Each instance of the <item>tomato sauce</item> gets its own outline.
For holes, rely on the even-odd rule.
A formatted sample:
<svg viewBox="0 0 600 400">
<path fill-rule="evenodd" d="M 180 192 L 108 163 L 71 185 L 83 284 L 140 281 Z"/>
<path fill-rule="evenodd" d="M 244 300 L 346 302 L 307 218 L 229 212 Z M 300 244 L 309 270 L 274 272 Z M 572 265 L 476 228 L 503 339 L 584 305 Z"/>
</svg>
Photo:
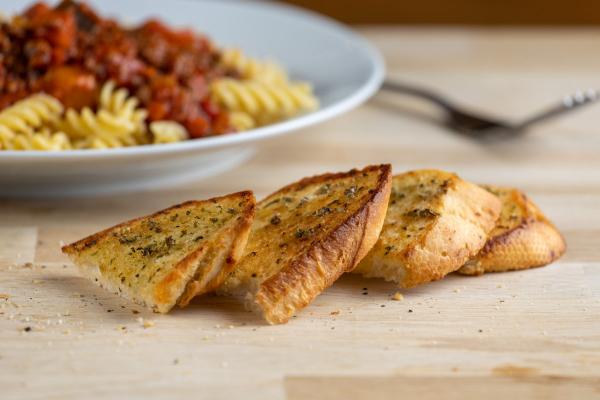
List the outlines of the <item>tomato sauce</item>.
<svg viewBox="0 0 600 400">
<path fill-rule="evenodd" d="M 58 98 L 65 106 L 74 108 L 95 107 L 99 91 L 104 81 L 113 80 L 120 87 L 126 87 L 149 112 L 148 120 L 174 120 L 184 125 L 192 138 L 223 134 L 231 131 L 226 111 L 210 100 L 208 86 L 214 79 L 225 76 L 235 76 L 235 72 L 221 67 L 219 63 L 220 53 L 208 38 L 190 31 L 172 29 L 155 20 L 150 20 L 137 27 L 125 28 L 112 19 L 102 18 L 86 4 L 69 0 L 65 0 L 53 8 L 43 3 L 37 3 L 21 14 L 0 25 L 0 109 L 35 92 L 44 91 Z"/>
</svg>

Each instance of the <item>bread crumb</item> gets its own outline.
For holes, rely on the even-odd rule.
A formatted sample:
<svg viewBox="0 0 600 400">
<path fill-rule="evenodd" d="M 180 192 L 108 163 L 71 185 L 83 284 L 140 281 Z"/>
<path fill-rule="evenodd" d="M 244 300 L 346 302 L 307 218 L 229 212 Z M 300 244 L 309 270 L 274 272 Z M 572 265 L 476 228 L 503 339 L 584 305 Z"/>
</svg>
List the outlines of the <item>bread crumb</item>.
<svg viewBox="0 0 600 400">
<path fill-rule="evenodd" d="M 339 315 L 341 311 L 339 310 L 335 310 L 337 311 L 333 311 L 329 314 L 332 315 Z"/>
<path fill-rule="evenodd" d="M 146 329 L 152 327 L 156 326 L 155 325 L 154 321 L 150 320 L 147 320 L 141 317 L 138 317 L 136 320 L 142 327 Z"/>
<path fill-rule="evenodd" d="M 0 299 L 8 300 L 10 297 L 10 295 L 2 293 L 0 293 Z"/>
<path fill-rule="evenodd" d="M 454 290 L 455 293 L 460 293 L 461 289 L 460 291 L 460 288 L 457 288 L 455 289 Z"/>
<path fill-rule="evenodd" d="M 392 300 L 397 301 L 401 301 L 405 298 L 404 297 L 401 292 L 397 292 L 393 294 L 392 299 Z"/>
</svg>

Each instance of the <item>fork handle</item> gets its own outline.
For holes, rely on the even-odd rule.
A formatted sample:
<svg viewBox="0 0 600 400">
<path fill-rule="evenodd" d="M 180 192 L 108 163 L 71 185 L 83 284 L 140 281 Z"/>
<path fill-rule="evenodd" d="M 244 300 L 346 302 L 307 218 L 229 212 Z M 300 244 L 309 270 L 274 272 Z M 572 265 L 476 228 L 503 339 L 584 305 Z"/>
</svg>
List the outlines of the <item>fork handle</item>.
<svg viewBox="0 0 600 400">
<path fill-rule="evenodd" d="M 572 95 L 567 96 L 563 98 L 562 102 L 544 110 L 537 114 L 520 122 L 517 126 L 517 129 L 524 130 L 536 123 L 550 119 L 572 110 L 592 103 L 600 99 L 600 94 L 595 90 L 589 89 L 584 91 L 579 91 Z"/>
</svg>

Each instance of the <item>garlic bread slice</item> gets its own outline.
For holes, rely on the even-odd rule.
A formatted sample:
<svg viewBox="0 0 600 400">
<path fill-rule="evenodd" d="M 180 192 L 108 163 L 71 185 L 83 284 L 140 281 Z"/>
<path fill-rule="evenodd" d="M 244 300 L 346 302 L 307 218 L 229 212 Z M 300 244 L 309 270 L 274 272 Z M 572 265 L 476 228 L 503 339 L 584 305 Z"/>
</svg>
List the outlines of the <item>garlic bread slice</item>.
<svg viewBox="0 0 600 400">
<path fill-rule="evenodd" d="M 468 260 L 477 254 L 484 245 L 499 216 L 501 205 L 497 197 L 478 186 L 465 181 L 454 174 L 437 170 L 417 170 L 395 176 L 392 181 L 392 190 L 389 206 L 381 236 L 373 248 L 354 271 L 368 277 L 377 277 L 398 283 L 402 287 L 407 288 L 438 279 L 460 268 Z"/>
<path fill-rule="evenodd" d="M 243 257 L 219 291 L 227 294 L 240 295 L 246 299 L 246 304 L 251 310 L 259 312 L 271 324 L 287 322 L 295 313 L 309 304 L 324 290 L 331 285 L 345 272 L 352 270 L 365 255 L 377 240 L 384 220 L 390 193 L 391 168 L 388 164 L 343 173 L 327 174 L 303 179 L 281 189 L 258 203 L 256 216 Z"/>
<path fill-rule="evenodd" d="M 255 200 L 252 192 L 247 191 L 207 200 L 186 202 L 145 217 L 135 219 L 107 229 L 62 248 L 84 275 L 106 289 L 161 313 L 168 312 L 176 303 L 184 307 L 193 296 L 212 291 L 221 284 L 242 254 L 249 233 L 255 210 Z"/>
<path fill-rule="evenodd" d="M 514 188 L 507 188 L 485 185 L 484 188 L 498 197 L 502 202 L 502 210 L 498 221 L 483 249 L 472 259 L 467 262 L 458 272 L 467 275 L 480 275 L 486 272 L 498 272 L 525 269 L 547 265 L 560 257 L 566 251 L 566 244 L 561 234 L 534 203 L 522 192 Z"/>
</svg>

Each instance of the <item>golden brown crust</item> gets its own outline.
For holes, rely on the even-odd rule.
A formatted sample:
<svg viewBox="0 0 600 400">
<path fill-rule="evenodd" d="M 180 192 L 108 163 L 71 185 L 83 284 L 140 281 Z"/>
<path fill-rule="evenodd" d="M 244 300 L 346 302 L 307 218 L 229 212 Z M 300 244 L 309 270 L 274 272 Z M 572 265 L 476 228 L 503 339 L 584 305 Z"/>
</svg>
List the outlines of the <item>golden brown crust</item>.
<svg viewBox="0 0 600 400">
<path fill-rule="evenodd" d="M 406 182 L 410 182 L 411 197 L 403 193 L 400 198 L 393 198 L 380 239 L 355 271 L 369 277 L 378 277 L 398 283 L 402 287 L 409 288 L 420 284 L 439 279 L 461 267 L 467 260 L 477 254 L 486 242 L 487 233 L 493 229 L 500 210 L 500 202 L 495 196 L 473 184 L 462 180 L 455 175 L 443 171 L 429 170 L 418 170 L 399 175 L 393 178 L 394 189 L 406 187 Z M 406 201 L 418 201 L 422 208 L 405 213 Z M 426 214 L 422 218 L 413 220 L 405 216 L 411 212 Z M 416 190 L 427 191 L 433 193 L 430 197 L 425 197 Z M 402 230 L 413 233 L 403 237 L 399 236 Z M 423 225 L 418 229 L 414 228 L 417 223 Z M 425 224 L 422 219 L 429 220 Z"/>
<path fill-rule="evenodd" d="M 380 178 L 367 203 L 353 215 L 351 215 L 322 241 L 313 244 L 308 251 L 288 266 L 262 284 L 255 296 L 255 302 L 262 309 L 265 319 L 272 324 L 287 322 L 294 312 L 306 306 L 325 289 L 333 284 L 343 273 L 351 271 L 366 254 L 376 242 L 384 220 L 390 193 L 391 179 L 391 166 L 384 165 L 377 167 L 369 167 L 362 171 L 371 172 L 376 169 L 380 169 Z M 299 182 L 299 186 L 323 182 L 343 176 L 345 174 L 328 174 L 320 177 L 305 179 Z"/>
<path fill-rule="evenodd" d="M 383 222 L 390 192 L 391 168 L 388 164 L 342 173 L 326 174 L 304 179 L 280 189 L 257 204 L 257 214 L 243 259 L 238 266 L 220 289 L 223 294 L 246 294 L 247 306 L 263 315 L 269 323 L 286 323 L 294 313 L 307 305 L 342 274 L 354 268 L 376 241 Z"/>
<path fill-rule="evenodd" d="M 69 255 L 84 274 L 103 287 L 139 303 L 150 307 L 159 312 L 168 312 L 176 302 L 183 306 L 194 296 L 212 290 L 222 282 L 240 257 L 246 242 L 255 210 L 255 200 L 252 192 L 246 191 L 200 201 L 189 201 L 157 212 L 145 217 L 136 218 L 96 233 L 63 248 L 63 252 Z M 164 243 L 168 246 L 159 247 Z"/>
<path fill-rule="evenodd" d="M 488 186 L 487 189 L 498 195 L 503 201 L 503 216 L 480 253 L 461 268 L 458 272 L 465 275 L 480 275 L 486 272 L 499 272 L 532 268 L 546 265 L 553 262 L 562 256 L 566 249 L 566 244 L 561 234 L 539 209 L 525 194 L 514 188 L 504 188 Z"/>
</svg>

